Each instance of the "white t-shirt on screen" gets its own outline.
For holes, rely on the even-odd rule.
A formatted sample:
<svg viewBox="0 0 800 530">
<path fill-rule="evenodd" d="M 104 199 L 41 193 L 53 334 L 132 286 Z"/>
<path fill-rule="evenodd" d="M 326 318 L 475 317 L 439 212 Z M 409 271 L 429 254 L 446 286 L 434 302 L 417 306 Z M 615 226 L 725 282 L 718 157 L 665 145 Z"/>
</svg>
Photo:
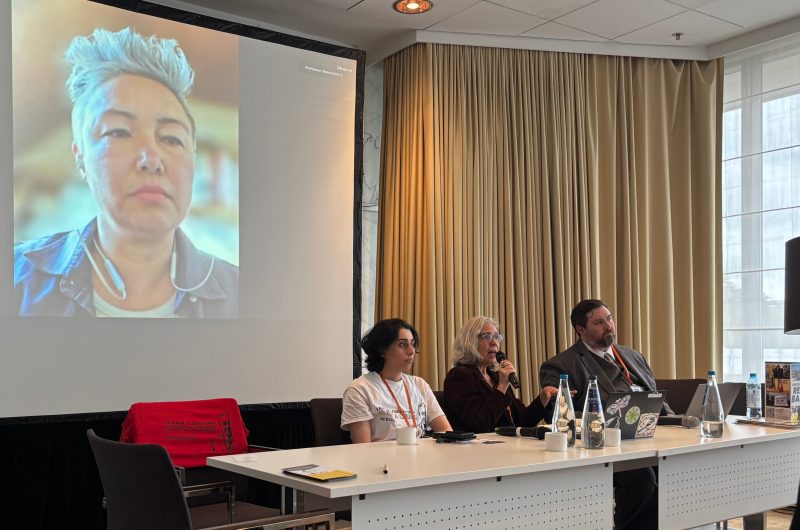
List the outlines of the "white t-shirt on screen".
<svg viewBox="0 0 800 530">
<path fill-rule="evenodd" d="M 341 428 L 349 431 L 349 424 L 361 421 L 370 421 L 372 441 L 396 440 L 396 428 L 407 426 L 405 421 L 396 404 L 377 372 L 368 372 L 352 382 L 343 394 L 343 408 L 341 420 Z M 444 414 L 427 382 L 419 377 L 403 374 L 401 381 L 386 380 L 412 427 L 413 425 L 403 381 L 407 386 L 417 423 L 417 437 L 423 436 L 425 429 L 430 429 L 430 422 Z"/>
</svg>

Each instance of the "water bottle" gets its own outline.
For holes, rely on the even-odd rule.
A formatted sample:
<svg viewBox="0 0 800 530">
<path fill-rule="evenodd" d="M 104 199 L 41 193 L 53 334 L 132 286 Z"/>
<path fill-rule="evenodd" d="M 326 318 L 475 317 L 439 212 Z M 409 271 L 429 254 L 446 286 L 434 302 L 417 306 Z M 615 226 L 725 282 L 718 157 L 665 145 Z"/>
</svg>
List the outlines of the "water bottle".
<svg viewBox="0 0 800 530">
<path fill-rule="evenodd" d="M 750 376 L 746 386 L 746 404 L 747 408 L 746 415 L 747 419 L 758 419 L 762 417 L 761 406 L 761 386 L 757 379 L 756 373 L 750 373 Z"/>
<path fill-rule="evenodd" d="M 597 381 L 597 376 L 591 376 L 582 415 L 582 436 L 583 446 L 588 449 L 598 449 L 604 447 L 605 433 L 605 423 L 599 388 Z"/>
<path fill-rule="evenodd" d="M 722 437 L 724 422 L 724 413 L 716 381 L 714 370 L 709 370 L 703 400 L 701 415 L 701 436 L 705 437 L 716 438 Z"/>
<path fill-rule="evenodd" d="M 558 393 L 556 397 L 555 405 L 552 422 L 554 432 L 562 432 L 567 434 L 568 441 L 568 445 L 573 446 L 575 443 L 576 437 L 575 414 L 568 384 L 568 374 L 561 374 L 559 384 Z"/>
</svg>

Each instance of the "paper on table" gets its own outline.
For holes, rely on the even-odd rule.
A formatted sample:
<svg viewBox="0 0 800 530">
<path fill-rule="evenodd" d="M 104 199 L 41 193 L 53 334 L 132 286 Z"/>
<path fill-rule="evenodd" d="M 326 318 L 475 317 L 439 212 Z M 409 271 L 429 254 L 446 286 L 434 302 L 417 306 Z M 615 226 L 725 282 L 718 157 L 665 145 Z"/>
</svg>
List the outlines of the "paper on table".
<svg viewBox="0 0 800 530">
<path fill-rule="evenodd" d="M 337 469 L 333 469 L 313 464 L 284 468 L 282 472 L 321 481 L 340 480 L 344 479 L 355 478 L 357 475 L 351 472 Z"/>
<path fill-rule="evenodd" d="M 800 423 L 793 423 L 788 421 L 784 421 L 761 418 L 762 419 L 755 419 L 737 418 L 736 423 L 739 424 L 748 424 L 787 429 L 800 429 Z"/>
</svg>

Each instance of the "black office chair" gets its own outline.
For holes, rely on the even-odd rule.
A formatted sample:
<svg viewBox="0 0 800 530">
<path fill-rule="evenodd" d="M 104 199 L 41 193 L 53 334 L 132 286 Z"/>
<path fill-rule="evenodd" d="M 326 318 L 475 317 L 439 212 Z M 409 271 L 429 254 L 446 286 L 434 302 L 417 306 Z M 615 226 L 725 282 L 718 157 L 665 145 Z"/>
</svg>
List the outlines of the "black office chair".
<svg viewBox="0 0 800 530">
<path fill-rule="evenodd" d="M 657 390 L 666 390 L 666 399 L 675 414 L 685 414 L 693 397 L 698 385 L 706 383 L 705 379 L 696 378 L 694 379 L 655 379 Z"/>
<path fill-rule="evenodd" d="M 745 416 L 747 408 L 747 398 L 746 383 L 740 382 L 735 383 L 731 382 L 727 383 L 720 383 L 720 385 L 737 386 L 740 388 L 736 398 L 730 408 L 729 415 Z"/>
<path fill-rule="evenodd" d="M 161 445 L 121 443 L 100 438 L 90 429 L 87 434 L 97 465 L 105 493 L 108 530 L 192 530 L 196 529 L 217 530 L 230 530 L 246 528 L 260 528 L 264 530 L 274 530 L 308 526 L 330 530 L 334 529 L 334 514 L 325 510 L 284 516 L 263 517 L 266 508 L 243 502 L 235 502 L 235 506 L 229 506 L 235 498 L 229 494 L 227 503 L 189 508 L 174 467 L 165 449 Z M 229 507 L 233 511 L 235 523 L 228 522 Z M 213 488 L 217 485 L 196 486 L 198 492 L 203 487 Z"/>
<path fill-rule="evenodd" d="M 314 431 L 315 447 L 351 444 L 349 432 L 341 429 L 342 398 L 315 398 L 310 400 L 310 409 Z M 335 515 L 338 521 L 352 521 L 352 514 L 350 510 L 333 499 L 328 499 L 334 501 L 333 508 L 339 505 Z"/>
<path fill-rule="evenodd" d="M 341 429 L 342 402 L 342 398 L 315 398 L 310 401 L 310 409 L 314 431 L 315 445 L 317 447 L 348 444 L 351 443 L 349 432 Z"/>
<path fill-rule="evenodd" d="M 443 410 L 444 411 L 446 405 L 445 404 L 444 390 L 434 390 L 433 393 L 439 405 Z"/>
<path fill-rule="evenodd" d="M 181 485 L 187 488 L 187 501 L 190 508 L 204 504 L 219 503 L 222 499 L 217 495 L 201 495 L 191 489 L 195 485 L 213 483 L 230 482 L 237 499 L 248 499 L 249 484 L 255 479 L 206 465 L 206 457 L 248 452 L 257 452 L 276 449 L 248 444 L 248 433 L 238 404 L 234 398 L 215 398 L 202 400 L 155 402 L 140 402 L 132 404 L 123 422 L 120 442 L 143 444 L 158 444 L 164 446 L 179 474 Z M 170 425 L 190 425 L 196 421 L 205 421 L 209 418 L 221 418 L 200 435 L 184 437 L 176 436 Z M 263 516 L 279 515 L 280 510 L 275 510 Z M 205 443 L 199 443 L 197 438 L 203 438 Z"/>
</svg>

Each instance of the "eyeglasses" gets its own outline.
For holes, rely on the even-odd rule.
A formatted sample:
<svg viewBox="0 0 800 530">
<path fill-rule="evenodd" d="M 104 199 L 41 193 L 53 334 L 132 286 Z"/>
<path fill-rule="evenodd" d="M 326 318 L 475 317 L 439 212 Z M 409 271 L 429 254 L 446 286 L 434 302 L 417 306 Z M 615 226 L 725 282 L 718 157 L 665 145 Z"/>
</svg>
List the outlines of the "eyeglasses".
<svg viewBox="0 0 800 530">
<path fill-rule="evenodd" d="M 414 339 L 409 340 L 401 339 L 395 342 L 398 346 L 398 347 L 404 350 L 411 348 L 416 352 L 419 350 L 417 350 L 418 344 Z"/>
<path fill-rule="evenodd" d="M 504 337 L 501 333 L 493 333 L 485 332 L 478 335 L 479 339 L 489 342 L 493 339 L 498 343 L 503 341 Z"/>
</svg>

